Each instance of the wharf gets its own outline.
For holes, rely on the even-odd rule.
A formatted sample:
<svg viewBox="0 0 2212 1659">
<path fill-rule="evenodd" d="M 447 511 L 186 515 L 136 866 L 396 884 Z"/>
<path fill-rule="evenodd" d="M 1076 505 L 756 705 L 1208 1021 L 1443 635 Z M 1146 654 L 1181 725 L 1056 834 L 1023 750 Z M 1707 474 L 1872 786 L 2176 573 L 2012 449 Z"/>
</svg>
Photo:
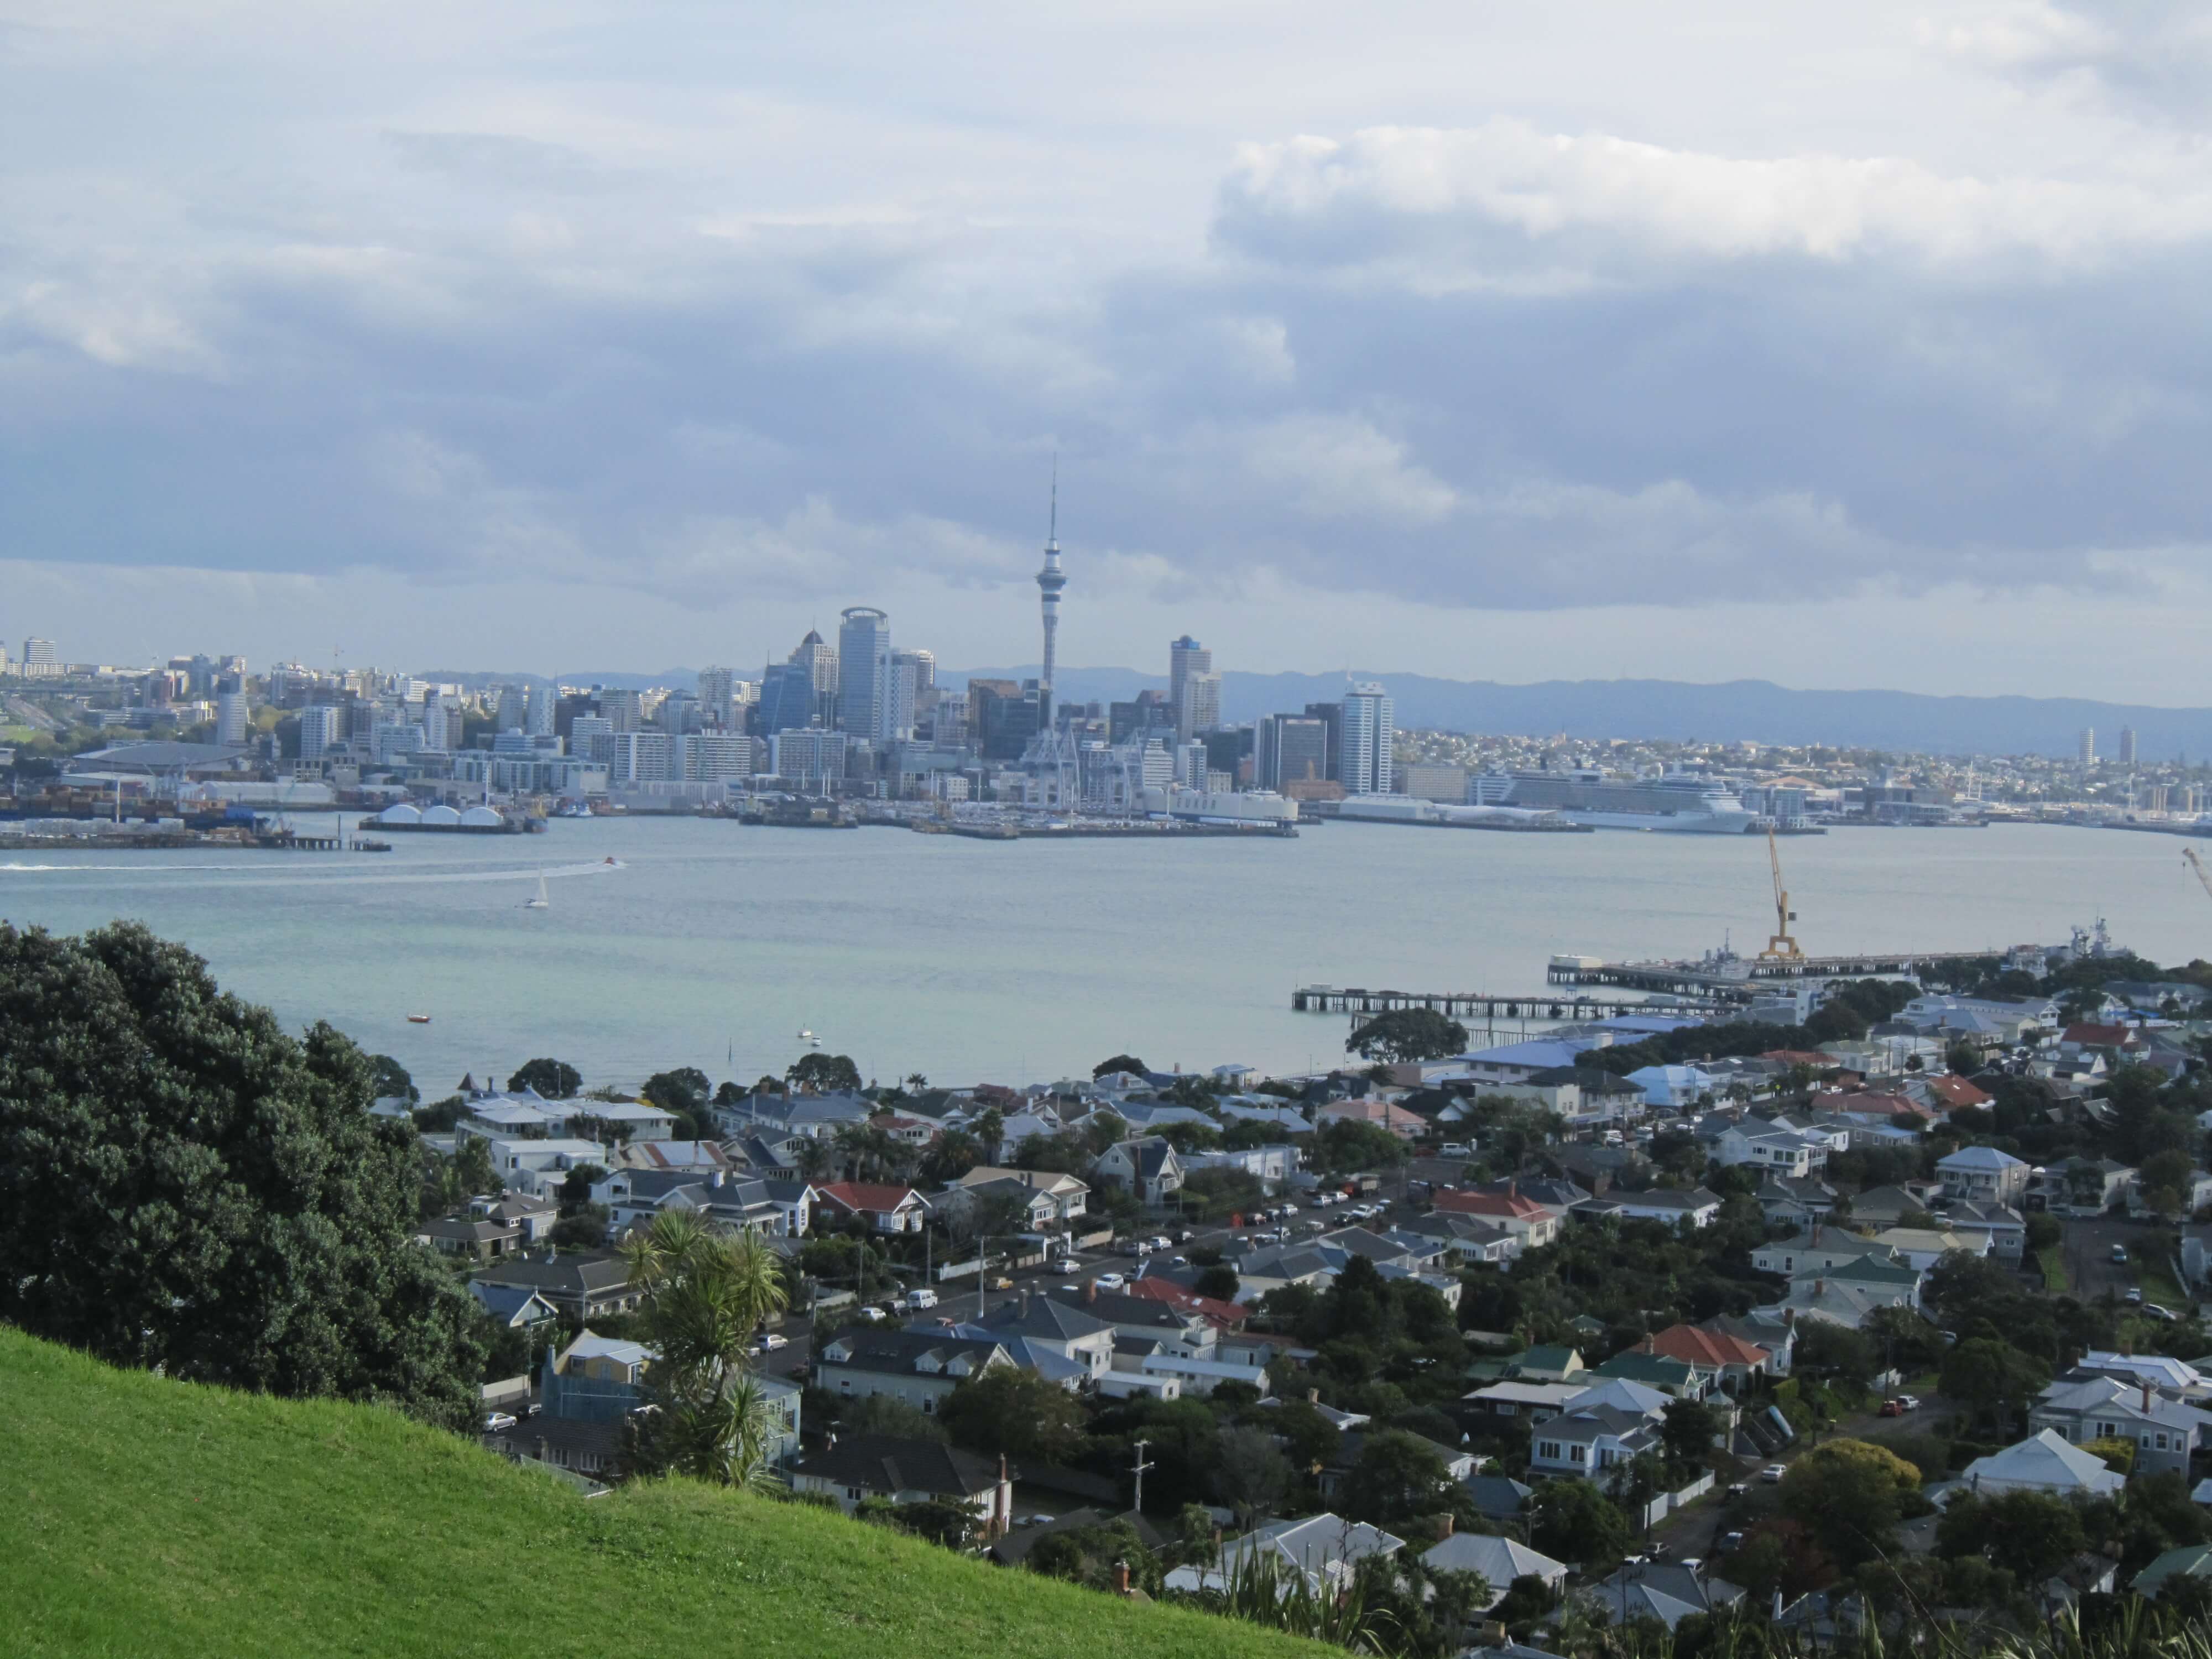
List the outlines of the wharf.
<svg viewBox="0 0 2212 1659">
<path fill-rule="evenodd" d="M 1629 989 L 1709 1002 L 1748 1002 L 1766 987 L 1808 980 L 1915 977 L 1927 967 L 1983 960 L 2002 952 L 1986 950 L 1962 951 L 1904 951 L 1768 960 L 1739 957 L 1671 962 L 1605 963 L 1589 958 L 1554 958 L 1547 969 L 1547 980 L 1553 985 Z"/>
<path fill-rule="evenodd" d="M 1316 985 L 1297 988 L 1291 995 L 1293 1012 L 1336 1014 L 1373 1015 L 1417 1008 L 1431 1010 L 1452 1018 L 1563 1022 L 1639 1014 L 1705 1018 L 1715 1012 L 1713 1001 L 1546 995 L 1504 995 L 1480 992 L 1422 993 Z"/>
</svg>

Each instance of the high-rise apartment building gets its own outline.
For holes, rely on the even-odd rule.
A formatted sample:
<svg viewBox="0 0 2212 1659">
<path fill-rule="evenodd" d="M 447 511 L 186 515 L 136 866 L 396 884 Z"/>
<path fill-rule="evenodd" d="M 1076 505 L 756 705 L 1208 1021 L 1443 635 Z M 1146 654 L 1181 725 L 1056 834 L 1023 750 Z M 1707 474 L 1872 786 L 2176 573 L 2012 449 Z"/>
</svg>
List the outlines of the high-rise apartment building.
<svg viewBox="0 0 2212 1659">
<path fill-rule="evenodd" d="M 2137 761 L 2137 738 L 2134 727 L 2129 726 L 2121 728 L 2118 739 L 2118 762 L 2124 766 L 2134 766 Z"/>
<path fill-rule="evenodd" d="M 884 741 L 907 741 L 915 735 L 918 712 L 925 692 L 934 689 L 934 657 L 927 651 L 895 650 L 890 659 L 889 706 Z"/>
<path fill-rule="evenodd" d="M 573 719 L 568 741 L 569 754 L 592 765 L 608 766 L 611 761 L 616 735 L 611 723 L 605 716 L 594 714 L 578 714 Z"/>
<path fill-rule="evenodd" d="M 1175 713 L 1176 738 L 1186 741 L 1200 727 L 1188 724 L 1188 683 L 1193 677 L 1208 674 L 1212 670 L 1212 653 L 1194 638 L 1187 635 L 1170 642 L 1169 702 Z M 1218 689 L 1214 712 L 1218 721 Z"/>
<path fill-rule="evenodd" d="M 842 611 L 837 653 L 838 727 L 849 735 L 880 741 L 886 735 L 890 702 L 891 663 L 890 635 L 886 613 L 872 607 L 855 606 Z"/>
<path fill-rule="evenodd" d="M 532 737 L 549 737 L 556 734 L 556 698 L 554 688 L 544 685 L 534 685 L 529 689 L 526 698 L 525 727 L 526 734 Z"/>
<path fill-rule="evenodd" d="M 1395 732 L 1395 703 L 1382 684 L 1364 682 L 1349 687 L 1342 705 L 1342 782 L 1346 796 L 1392 793 Z"/>
<path fill-rule="evenodd" d="M 249 724 L 248 699 L 242 683 L 233 678 L 227 677 L 220 682 L 216 695 L 216 742 L 225 744 L 242 744 L 246 741 Z"/>
<path fill-rule="evenodd" d="M 699 672 L 697 699 L 702 726 L 712 729 L 726 729 L 731 726 L 736 678 L 732 671 L 723 667 L 708 667 Z"/>
<path fill-rule="evenodd" d="M 1178 730 L 1184 741 L 1188 741 L 1221 725 L 1220 676 L 1213 672 L 1194 672 L 1186 677 L 1177 707 Z"/>
<path fill-rule="evenodd" d="M 33 636 L 25 639 L 20 672 L 22 678 L 58 678 L 62 673 L 62 667 L 52 641 Z"/>
<path fill-rule="evenodd" d="M 2083 727 L 2079 733 L 2077 742 L 2077 762 L 2085 766 L 2094 765 L 2097 758 L 2094 727 Z"/>
</svg>

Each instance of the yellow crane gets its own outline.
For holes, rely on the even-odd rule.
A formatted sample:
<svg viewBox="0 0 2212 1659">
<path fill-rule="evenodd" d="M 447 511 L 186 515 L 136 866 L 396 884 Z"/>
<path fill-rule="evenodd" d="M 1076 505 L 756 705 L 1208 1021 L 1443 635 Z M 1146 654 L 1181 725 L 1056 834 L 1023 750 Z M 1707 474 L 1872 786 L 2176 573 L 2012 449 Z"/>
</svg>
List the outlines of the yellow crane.
<svg viewBox="0 0 2212 1659">
<path fill-rule="evenodd" d="M 1774 828 L 1770 823 L 1766 833 L 1769 849 L 1777 920 L 1777 931 L 1759 957 L 1761 961 L 1802 961 L 1803 953 L 1790 931 L 1790 925 L 1796 920 L 1796 913 L 1790 908 L 1789 895 L 1784 885 Z"/>
<path fill-rule="evenodd" d="M 2205 888 L 2209 895 L 2212 895 L 2212 872 L 2209 872 L 2203 862 L 2194 848 L 2184 848 L 2183 855 Z"/>
</svg>

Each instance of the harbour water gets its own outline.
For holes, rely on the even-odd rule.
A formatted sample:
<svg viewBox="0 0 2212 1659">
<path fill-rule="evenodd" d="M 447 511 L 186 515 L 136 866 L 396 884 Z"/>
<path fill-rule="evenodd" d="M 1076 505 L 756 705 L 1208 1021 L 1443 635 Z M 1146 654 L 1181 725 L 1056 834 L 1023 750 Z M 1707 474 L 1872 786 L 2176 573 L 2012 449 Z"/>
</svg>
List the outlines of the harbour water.
<svg viewBox="0 0 2212 1659">
<path fill-rule="evenodd" d="M 293 1028 L 319 1017 L 407 1065 L 426 1092 L 546 1053 L 572 1060 L 592 1083 L 634 1084 L 660 1067 L 694 1064 L 717 1079 L 782 1072 L 805 1048 L 803 1028 L 882 1080 L 918 1072 L 943 1083 L 1048 1081 L 1127 1049 L 1160 1069 L 1236 1061 L 1280 1072 L 1340 1056 L 1346 1021 L 1290 1012 L 1289 995 L 1301 982 L 1534 994 L 1556 951 L 1619 957 L 1692 955 L 1723 941 L 1755 951 L 1772 927 L 1764 840 L 1652 834 L 1515 836 L 1349 823 L 1309 828 L 1297 839 L 991 843 L 879 829 L 829 834 L 692 819 L 564 821 L 531 838 L 406 836 L 384 854 L 191 851 L 0 854 L 0 918 L 64 932 L 133 918 L 205 955 L 228 989 L 270 1006 Z M 2118 940 L 2164 963 L 2212 956 L 2212 906 L 2169 837 L 2047 826 L 1948 831 L 1863 830 L 1784 842 L 1783 855 L 1806 950 L 1958 949 L 2060 940 L 2102 914 Z M 526 909 L 544 872 L 550 907 Z"/>
</svg>

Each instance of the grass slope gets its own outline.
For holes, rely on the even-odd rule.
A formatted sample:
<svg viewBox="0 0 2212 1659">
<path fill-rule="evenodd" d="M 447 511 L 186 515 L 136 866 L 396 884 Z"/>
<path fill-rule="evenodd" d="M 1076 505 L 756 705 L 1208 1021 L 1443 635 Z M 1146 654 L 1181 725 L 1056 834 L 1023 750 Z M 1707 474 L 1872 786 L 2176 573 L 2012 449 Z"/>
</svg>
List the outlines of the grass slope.
<svg viewBox="0 0 2212 1659">
<path fill-rule="evenodd" d="M 552 1480 L 380 1409 L 239 1395 L 117 1370 L 0 1327 L 0 1650 L 11 1655 L 530 1656 L 785 1654 L 823 1659 L 958 1655 L 1006 1659 L 1190 1655 L 1194 1659 L 1297 1659 L 1324 1650 L 1225 1620 L 1164 1607 L 1126 1605 L 1099 1594 L 970 1561 L 829 1512 L 681 1483 L 655 1484 L 586 1501 Z"/>
</svg>

